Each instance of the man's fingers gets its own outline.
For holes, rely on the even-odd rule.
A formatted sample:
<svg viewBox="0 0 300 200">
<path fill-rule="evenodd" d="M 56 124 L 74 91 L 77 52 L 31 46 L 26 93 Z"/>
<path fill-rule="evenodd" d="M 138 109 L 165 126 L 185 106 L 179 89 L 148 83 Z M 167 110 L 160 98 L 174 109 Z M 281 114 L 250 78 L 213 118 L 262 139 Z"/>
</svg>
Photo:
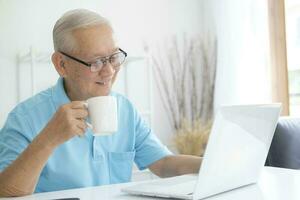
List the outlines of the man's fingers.
<svg viewBox="0 0 300 200">
<path fill-rule="evenodd" d="M 88 111 L 84 109 L 74 109 L 73 111 L 72 109 L 72 114 L 74 118 L 79 119 L 85 119 L 88 115 Z"/>
<path fill-rule="evenodd" d="M 72 101 L 71 104 L 71 108 L 74 109 L 86 109 L 85 102 L 86 101 Z"/>
<path fill-rule="evenodd" d="M 78 120 L 77 124 L 76 125 L 77 129 L 78 127 L 78 133 L 75 133 L 80 136 L 84 136 L 85 133 L 87 128 L 87 125 L 86 125 L 84 120 Z"/>
<path fill-rule="evenodd" d="M 84 119 L 80 119 L 82 120 L 79 120 L 78 126 L 83 129 L 86 130 L 87 126 L 87 125 Z"/>
</svg>

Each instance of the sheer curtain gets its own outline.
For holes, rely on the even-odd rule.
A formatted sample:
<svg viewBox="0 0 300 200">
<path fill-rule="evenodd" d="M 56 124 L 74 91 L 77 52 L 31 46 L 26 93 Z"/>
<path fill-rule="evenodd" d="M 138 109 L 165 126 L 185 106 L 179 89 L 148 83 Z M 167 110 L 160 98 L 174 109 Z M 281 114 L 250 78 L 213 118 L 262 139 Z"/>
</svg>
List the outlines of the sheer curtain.
<svg viewBox="0 0 300 200">
<path fill-rule="evenodd" d="M 214 25 L 216 32 L 218 43 L 218 59 L 215 94 L 215 109 L 217 110 L 220 105 L 227 104 L 257 104 L 275 102 L 282 102 L 283 106 L 283 115 L 287 115 L 289 110 L 288 97 L 285 38 L 284 11 L 284 0 L 224 0 L 220 1 L 216 0 L 211 0 L 203 2 L 203 26 L 208 27 Z"/>
</svg>

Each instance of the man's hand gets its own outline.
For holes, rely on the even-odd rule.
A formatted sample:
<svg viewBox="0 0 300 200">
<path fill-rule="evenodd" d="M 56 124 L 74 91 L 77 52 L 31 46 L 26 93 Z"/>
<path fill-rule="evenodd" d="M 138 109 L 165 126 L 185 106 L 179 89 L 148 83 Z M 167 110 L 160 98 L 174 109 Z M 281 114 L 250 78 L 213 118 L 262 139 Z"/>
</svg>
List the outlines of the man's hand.
<svg viewBox="0 0 300 200">
<path fill-rule="evenodd" d="M 160 177 L 168 177 L 177 176 L 185 174 L 198 173 L 201 165 L 202 159 L 201 157 L 189 155 L 170 155 L 172 156 L 167 156 L 155 162 L 149 166 L 149 169 L 155 174 Z"/>
<path fill-rule="evenodd" d="M 53 117 L 48 123 L 44 129 L 43 128 L 42 134 L 46 134 L 52 147 L 56 147 L 61 144 L 65 142 L 75 136 L 83 136 L 86 130 L 87 126 L 85 120 L 88 115 L 87 107 L 86 109 L 83 101 L 73 101 L 73 102 L 63 105 L 59 108 Z"/>
</svg>

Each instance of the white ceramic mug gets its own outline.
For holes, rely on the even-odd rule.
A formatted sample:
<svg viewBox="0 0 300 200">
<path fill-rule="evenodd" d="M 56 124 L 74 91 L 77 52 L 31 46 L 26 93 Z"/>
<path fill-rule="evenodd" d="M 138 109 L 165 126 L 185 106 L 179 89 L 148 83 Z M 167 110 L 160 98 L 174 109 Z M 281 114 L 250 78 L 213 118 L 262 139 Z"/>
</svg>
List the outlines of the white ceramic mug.
<svg viewBox="0 0 300 200">
<path fill-rule="evenodd" d="M 116 98 L 112 96 L 99 96 L 97 97 L 93 97 L 88 99 L 85 104 L 88 108 L 89 118 L 91 122 L 91 124 L 90 125 L 87 121 L 88 126 L 92 129 L 94 135 L 96 136 L 109 135 L 114 133 L 117 132 L 118 128 L 118 120 L 117 103 Z"/>
</svg>

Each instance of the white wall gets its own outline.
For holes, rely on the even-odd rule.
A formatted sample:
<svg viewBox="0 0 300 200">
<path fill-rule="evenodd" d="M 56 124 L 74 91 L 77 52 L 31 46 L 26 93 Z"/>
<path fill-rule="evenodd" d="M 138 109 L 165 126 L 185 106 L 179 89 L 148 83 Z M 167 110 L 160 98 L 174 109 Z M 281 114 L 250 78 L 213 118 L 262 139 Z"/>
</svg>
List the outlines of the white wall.
<svg viewBox="0 0 300 200">
<path fill-rule="evenodd" d="M 16 56 L 29 50 L 30 46 L 34 46 L 39 52 L 52 52 L 52 42 L 51 31 L 56 20 L 67 10 L 80 7 L 95 10 L 110 19 L 118 35 L 120 46 L 126 50 L 132 55 L 138 55 L 142 53 L 142 44 L 144 40 L 164 37 L 170 33 L 177 34 L 185 32 L 190 33 L 196 33 L 205 29 L 209 34 L 216 33 L 218 40 L 218 63 L 215 98 L 216 109 L 222 104 L 259 103 L 270 101 L 268 69 L 268 41 L 266 0 L 191 0 L 187 1 L 177 0 L 153 0 L 149 1 L 137 0 L 63 0 L 50 0 L 46 1 L 32 0 L 1 0 L 0 5 L 0 89 L 1 94 L 0 103 L 0 126 L 2 126 L 7 114 L 17 104 L 17 89 Z M 171 144 L 172 130 L 164 111 L 154 82 L 153 89 L 153 109 L 154 113 L 153 124 L 153 129 L 164 143 Z M 136 74 L 136 83 L 143 82 Z"/>
<path fill-rule="evenodd" d="M 174 34 L 186 32 L 190 33 L 199 32 L 201 28 L 200 22 L 201 14 L 201 1 L 195 0 L 184 1 L 178 0 L 153 0 L 149 1 L 133 0 L 111 0 L 107 1 L 101 0 L 50 0 L 46 1 L 32 0 L 1 0 L 0 5 L 0 89 L 1 94 L 0 105 L 0 128 L 6 119 L 7 114 L 17 103 L 18 94 L 17 93 L 17 75 L 16 70 L 17 62 L 16 58 L 19 53 L 23 54 L 29 51 L 30 47 L 33 46 L 37 52 L 52 52 L 52 29 L 55 22 L 65 11 L 75 8 L 86 8 L 95 10 L 111 20 L 119 39 L 120 46 L 126 50 L 132 55 L 138 55 L 142 53 L 142 44 L 144 40 L 157 38 L 168 35 L 170 33 Z M 169 144 L 172 133 L 171 128 L 162 108 L 162 104 L 159 99 L 156 86 L 154 84 L 153 89 L 153 109 L 154 113 L 153 124 L 153 129 L 165 144 Z M 136 83 L 142 82 L 136 74 Z M 43 77 L 38 78 L 43 80 Z"/>
</svg>

